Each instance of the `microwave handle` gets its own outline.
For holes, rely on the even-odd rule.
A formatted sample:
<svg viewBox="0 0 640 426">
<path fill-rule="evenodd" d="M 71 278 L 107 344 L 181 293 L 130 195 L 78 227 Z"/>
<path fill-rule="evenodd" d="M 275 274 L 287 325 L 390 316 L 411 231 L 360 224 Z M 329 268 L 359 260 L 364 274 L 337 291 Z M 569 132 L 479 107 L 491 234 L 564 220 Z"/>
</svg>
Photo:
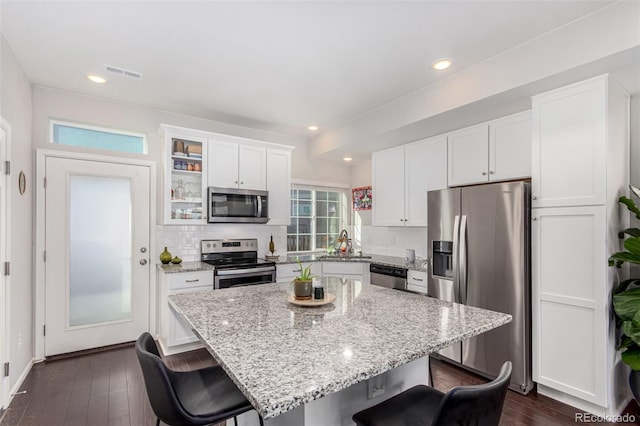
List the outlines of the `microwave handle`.
<svg viewBox="0 0 640 426">
<path fill-rule="evenodd" d="M 258 195 L 257 196 L 257 213 L 256 217 L 262 217 L 262 196 Z"/>
</svg>

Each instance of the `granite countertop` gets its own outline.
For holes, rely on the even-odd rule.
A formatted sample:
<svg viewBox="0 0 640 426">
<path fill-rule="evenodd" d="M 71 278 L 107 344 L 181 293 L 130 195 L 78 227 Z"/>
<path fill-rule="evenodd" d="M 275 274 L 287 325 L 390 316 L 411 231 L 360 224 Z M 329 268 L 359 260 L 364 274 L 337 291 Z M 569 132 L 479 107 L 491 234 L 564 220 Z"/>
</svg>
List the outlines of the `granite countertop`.
<svg viewBox="0 0 640 426">
<path fill-rule="evenodd" d="M 337 256 L 336 257 L 322 258 L 327 253 L 311 253 L 309 254 L 294 254 L 282 256 L 274 263 L 279 264 L 288 264 L 297 263 L 298 257 L 302 263 L 315 262 L 359 262 L 374 263 L 398 267 L 424 272 L 428 272 L 428 265 L 426 260 L 419 260 L 416 262 L 408 262 L 402 257 L 391 256 L 371 254 L 363 254 L 363 257 L 355 255 L 343 257 Z"/>
<path fill-rule="evenodd" d="M 178 294 L 169 297 L 169 306 L 188 322 L 207 348 L 264 419 L 269 419 L 330 393 L 335 392 L 458 342 L 510 322 L 510 315 L 462 305 L 338 278 L 322 278 L 325 290 L 337 296 L 334 303 L 314 308 L 300 307 L 286 302 L 291 290 L 289 283 L 277 283 L 202 292 Z"/>
<path fill-rule="evenodd" d="M 171 264 L 173 263 L 165 264 L 157 263 L 157 268 L 164 272 L 168 274 L 173 273 L 196 272 L 201 271 L 207 271 L 215 269 L 213 266 L 203 262 L 197 261 L 192 262 L 183 262 L 179 264 Z"/>
</svg>

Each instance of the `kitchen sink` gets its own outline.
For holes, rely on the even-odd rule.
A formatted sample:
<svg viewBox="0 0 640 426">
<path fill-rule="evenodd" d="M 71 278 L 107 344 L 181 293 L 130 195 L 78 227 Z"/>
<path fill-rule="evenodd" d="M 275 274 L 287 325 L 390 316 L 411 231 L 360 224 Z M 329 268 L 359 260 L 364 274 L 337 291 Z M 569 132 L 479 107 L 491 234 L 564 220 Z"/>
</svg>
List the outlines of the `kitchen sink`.
<svg viewBox="0 0 640 426">
<path fill-rule="evenodd" d="M 320 259 L 332 259 L 345 260 L 360 259 L 371 259 L 372 257 L 373 256 L 363 255 L 355 255 L 339 254 L 335 254 L 333 255 L 324 255 L 317 257 Z"/>
</svg>

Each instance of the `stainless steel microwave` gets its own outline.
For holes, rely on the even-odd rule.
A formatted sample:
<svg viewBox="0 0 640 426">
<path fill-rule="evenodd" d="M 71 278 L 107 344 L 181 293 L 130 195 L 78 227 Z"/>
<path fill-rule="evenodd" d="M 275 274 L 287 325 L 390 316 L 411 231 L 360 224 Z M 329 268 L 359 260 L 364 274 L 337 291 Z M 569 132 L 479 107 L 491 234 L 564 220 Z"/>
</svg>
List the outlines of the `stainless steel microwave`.
<svg viewBox="0 0 640 426">
<path fill-rule="evenodd" d="M 268 191 L 249 190 L 243 189 L 228 188 L 208 187 L 208 223 L 267 223 L 269 219 L 268 216 Z"/>
</svg>

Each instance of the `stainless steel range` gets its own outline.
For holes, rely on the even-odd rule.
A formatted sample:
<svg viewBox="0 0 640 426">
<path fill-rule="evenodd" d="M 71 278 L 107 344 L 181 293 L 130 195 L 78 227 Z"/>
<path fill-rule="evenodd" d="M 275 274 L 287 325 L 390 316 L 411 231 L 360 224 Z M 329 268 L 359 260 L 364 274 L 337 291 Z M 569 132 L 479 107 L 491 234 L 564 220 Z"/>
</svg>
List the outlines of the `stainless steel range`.
<svg viewBox="0 0 640 426">
<path fill-rule="evenodd" d="M 257 250 L 258 244 L 257 239 L 225 239 L 223 240 L 201 240 L 201 260 L 214 266 L 214 289 L 221 289 L 233 287 L 270 283 L 275 282 L 276 274 L 275 263 L 257 258 Z"/>
</svg>

